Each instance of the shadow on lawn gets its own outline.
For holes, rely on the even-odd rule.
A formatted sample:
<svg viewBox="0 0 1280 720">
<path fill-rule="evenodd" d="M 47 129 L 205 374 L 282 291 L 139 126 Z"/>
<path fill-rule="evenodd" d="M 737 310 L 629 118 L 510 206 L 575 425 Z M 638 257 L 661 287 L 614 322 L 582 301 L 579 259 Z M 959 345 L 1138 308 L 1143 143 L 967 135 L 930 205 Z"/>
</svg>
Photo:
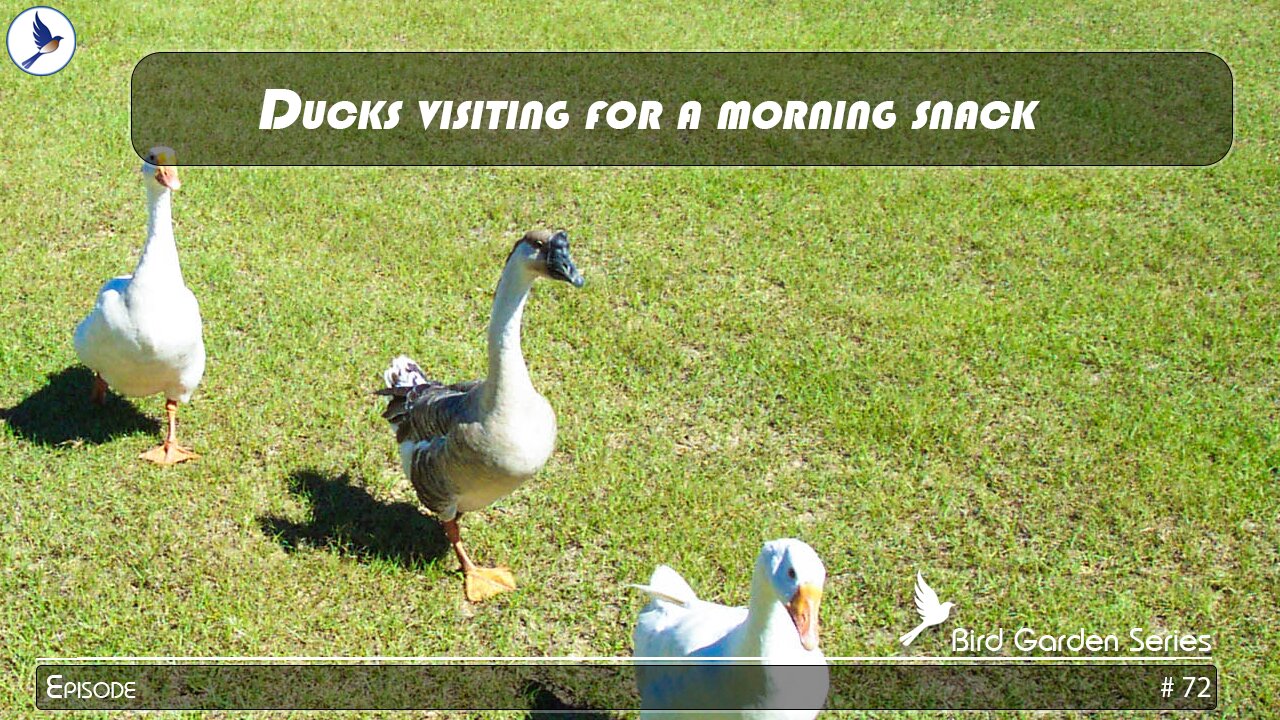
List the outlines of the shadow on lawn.
<svg viewBox="0 0 1280 720">
<path fill-rule="evenodd" d="M 531 711 L 525 716 L 530 720 L 601 720 L 618 716 L 612 713 L 607 713 L 591 706 L 562 701 L 555 689 L 537 680 L 531 680 L 522 687 L 524 695 L 530 699 Z"/>
<path fill-rule="evenodd" d="M 19 438 L 49 446 L 80 442 L 91 444 L 101 444 L 119 437 L 140 432 L 159 434 L 159 421 L 142 413 L 128 401 L 110 392 L 105 406 L 94 405 L 88 400 L 94 373 L 84 366 L 71 366 L 48 376 L 48 383 L 13 407 L 0 410 L 0 415 Z"/>
<path fill-rule="evenodd" d="M 333 478 L 312 470 L 302 470 L 290 474 L 289 491 L 311 503 L 311 520 L 303 523 L 275 516 L 259 517 L 258 522 L 264 532 L 277 539 L 286 550 L 291 552 L 303 547 L 320 548 L 363 559 L 387 559 L 405 566 L 418 566 L 442 557 L 451 550 L 440 524 L 420 511 L 416 504 L 407 502 L 383 502 L 352 482 L 347 473 Z"/>
</svg>

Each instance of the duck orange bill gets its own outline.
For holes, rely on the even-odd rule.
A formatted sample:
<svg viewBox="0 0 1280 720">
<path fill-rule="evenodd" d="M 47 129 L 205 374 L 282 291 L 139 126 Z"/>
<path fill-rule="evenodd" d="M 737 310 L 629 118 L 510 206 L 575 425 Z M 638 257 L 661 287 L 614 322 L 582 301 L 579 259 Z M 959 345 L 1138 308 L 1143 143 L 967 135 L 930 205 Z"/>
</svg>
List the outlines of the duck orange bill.
<svg viewBox="0 0 1280 720">
<path fill-rule="evenodd" d="M 805 583 L 800 586 L 786 607 L 798 631 L 802 645 L 806 650 L 813 651 L 819 646 L 819 607 L 823 590 L 813 584 Z"/>
<path fill-rule="evenodd" d="M 166 166 L 160 166 L 156 168 L 156 180 L 166 187 L 172 190 L 177 190 L 180 186 L 180 182 L 178 178 L 176 167 Z"/>
</svg>

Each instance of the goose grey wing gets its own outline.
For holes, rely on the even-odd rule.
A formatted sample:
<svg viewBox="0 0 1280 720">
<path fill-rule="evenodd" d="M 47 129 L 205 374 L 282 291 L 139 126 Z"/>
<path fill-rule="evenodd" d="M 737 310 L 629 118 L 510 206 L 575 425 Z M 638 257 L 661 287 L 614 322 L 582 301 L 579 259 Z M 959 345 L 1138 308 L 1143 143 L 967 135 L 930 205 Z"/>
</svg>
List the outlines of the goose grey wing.
<svg viewBox="0 0 1280 720">
<path fill-rule="evenodd" d="M 454 426 L 472 419 L 471 393 L 480 386 L 480 380 L 448 385 L 432 381 L 407 387 L 394 387 L 381 389 L 376 393 L 391 396 L 388 406 L 382 415 L 396 427 L 397 442 L 429 440 L 447 434 Z"/>
<path fill-rule="evenodd" d="M 447 522 L 457 516 L 458 489 L 450 479 L 450 474 L 447 469 L 451 459 L 450 435 L 441 435 L 429 440 L 418 441 L 412 448 L 410 457 L 405 466 L 410 481 L 420 502 L 431 511 Z"/>
</svg>

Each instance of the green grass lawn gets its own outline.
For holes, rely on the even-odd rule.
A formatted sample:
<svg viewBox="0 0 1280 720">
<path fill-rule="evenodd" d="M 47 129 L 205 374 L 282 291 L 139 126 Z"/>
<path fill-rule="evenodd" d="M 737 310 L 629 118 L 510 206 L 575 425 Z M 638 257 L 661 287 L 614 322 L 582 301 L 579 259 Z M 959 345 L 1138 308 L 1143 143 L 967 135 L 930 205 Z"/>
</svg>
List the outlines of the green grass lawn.
<svg viewBox="0 0 1280 720">
<path fill-rule="evenodd" d="M 1154 629 L 1213 633 L 1226 716 L 1257 716 L 1280 706 L 1278 647 L 1280 403 L 1280 172 L 1279 7 L 1165 1 L 1137 9 L 1109 2 L 911 2 L 779 4 L 622 4 L 592 12 L 566 1 L 476 7 L 410 3 L 375 13 L 352 1 L 337 8 L 216 1 L 202 9 L 121 2 L 59 4 L 75 20 L 81 46 L 68 69 L 44 79 L 0 67 L 0 408 L 0 705 L 31 712 L 36 657 L 114 655 L 627 655 L 640 596 L 625 588 L 665 561 L 710 599 L 745 604 L 752 561 L 762 540 L 796 535 L 817 548 L 829 571 L 822 626 L 828 655 L 891 655 L 916 618 L 907 598 L 919 567 L 968 628 L 1029 625 L 1047 631 Z M 114 400 L 103 414 L 86 408 L 88 372 L 78 368 L 70 335 L 105 278 L 131 270 L 144 237 L 145 206 L 128 137 L 130 69 L 153 49 L 1211 49 L 1232 64 L 1236 83 L 1236 147 L 1210 169 L 184 169 L 174 215 L 186 280 L 201 300 L 209 362 L 204 382 L 180 417 L 182 435 L 204 458 L 165 470 L 135 459 L 157 440 L 162 400 Z M 525 315 L 525 356 L 560 420 L 558 451 L 541 475 L 495 508 L 466 517 L 463 530 L 477 559 L 511 565 L 523 587 L 492 603 L 469 607 L 435 521 L 420 513 L 372 391 L 390 357 L 407 352 L 441 379 L 466 380 L 484 372 L 484 325 L 503 257 L 526 228 L 568 227 L 587 288 L 539 285 Z M 945 639 L 932 630 L 909 653 L 939 653 Z"/>
</svg>

